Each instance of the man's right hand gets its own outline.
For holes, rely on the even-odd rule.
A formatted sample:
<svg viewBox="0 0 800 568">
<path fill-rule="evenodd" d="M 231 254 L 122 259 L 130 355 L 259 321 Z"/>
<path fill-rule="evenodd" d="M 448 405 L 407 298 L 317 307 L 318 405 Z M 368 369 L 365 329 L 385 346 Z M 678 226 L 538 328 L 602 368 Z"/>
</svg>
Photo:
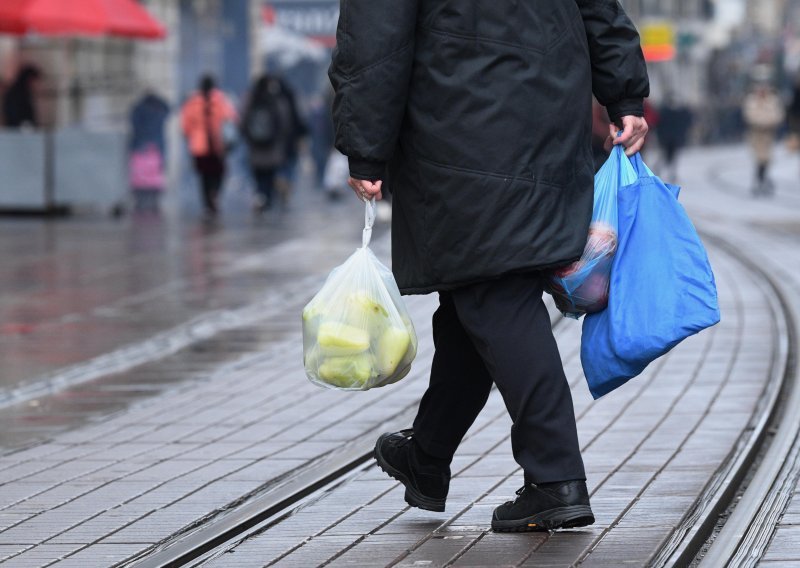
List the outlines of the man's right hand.
<svg viewBox="0 0 800 568">
<path fill-rule="evenodd" d="M 381 190 L 382 186 L 382 181 L 380 180 L 374 182 L 366 180 L 361 180 L 350 177 L 348 181 L 349 186 L 353 189 L 360 200 L 367 202 L 374 198 L 378 200 L 382 200 L 382 194 Z"/>
<path fill-rule="evenodd" d="M 623 127 L 620 128 L 612 122 L 610 126 L 610 136 L 607 142 L 607 149 L 610 150 L 613 145 L 623 145 L 626 149 L 626 155 L 630 157 L 640 151 L 643 147 L 649 130 L 649 126 L 644 118 L 630 115 L 621 118 Z M 621 135 L 618 134 L 622 131 Z"/>
</svg>

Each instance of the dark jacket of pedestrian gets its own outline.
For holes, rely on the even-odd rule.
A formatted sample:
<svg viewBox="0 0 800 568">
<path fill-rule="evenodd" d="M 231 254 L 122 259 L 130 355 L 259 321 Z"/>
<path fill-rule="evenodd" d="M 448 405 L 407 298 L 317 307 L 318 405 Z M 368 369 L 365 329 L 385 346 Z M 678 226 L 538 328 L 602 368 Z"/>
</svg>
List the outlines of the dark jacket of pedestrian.
<svg viewBox="0 0 800 568">
<path fill-rule="evenodd" d="M 693 116 L 691 110 L 685 105 L 669 101 L 662 106 L 659 111 L 660 120 L 657 128 L 658 140 L 663 147 L 669 149 L 679 149 L 687 145 L 689 132 L 693 121 Z"/>
<path fill-rule="evenodd" d="M 796 136 L 800 136 L 800 78 L 798 78 L 795 83 L 791 101 L 787 109 L 787 114 L 789 122 L 789 128 L 791 133 Z"/>
<path fill-rule="evenodd" d="M 166 146 L 164 125 L 170 113 L 170 106 L 164 99 L 153 93 L 147 93 L 138 100 L 131 109 L 130 118 L 131 130 L 130 151 L 140 150 L 153 143 L 157 148 L 163 157 L 166 152 Z"/>
<path fill-rule="evenodd" d="M 33 86 L 34 82 L 42 76 L 38 68 L 29 65 L 22 68 L 13 82 L 5 93 L 3 104 L 4 125 L 8 128 L 18 128 L 24 126 L 35 127 L 39 126 Z"/>
<path fill-rule="evenodd" d="M 393 267 L 400 289 L 407 294 L 451 289 L 463 284 L 569 263 L 582 255 L 593 206 L 592 91 L 616 122 L 624 115 L 643 116 L 642 99 L 649 94 L 648 75 L 635 28 L 615 0 L 539 0 L 535 2 L 493 2 L 477 0 L 343 0 L 336 47 L 329 75 L 336 91 L 334 106 L 337 148 L 350 158 L 351 175 L 363 179 L 383 179 L 393 195 Z M 349 32 L 356 29 L 370 30 L 362 35 Z"/>
<path fill-rule="evenodd" d="M 249 148 L 251 167 L 255 170 L 271 170 L 278 169 L 297 156 L 299 141 L 306 132 L 305 126 L 300 118 L 293 92 L 283 81 L 273 76 L 264 76 L 257 81 L 243 110 L 241 127 L 243 136 Z"/>
</svg>

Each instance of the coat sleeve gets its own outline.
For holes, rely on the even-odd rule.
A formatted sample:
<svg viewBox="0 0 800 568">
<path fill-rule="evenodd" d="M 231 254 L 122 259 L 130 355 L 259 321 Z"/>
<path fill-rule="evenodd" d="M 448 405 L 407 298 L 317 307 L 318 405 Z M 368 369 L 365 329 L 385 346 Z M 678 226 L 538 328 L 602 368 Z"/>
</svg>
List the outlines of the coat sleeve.
<svg viewBox="0 0 800 568">
<path fill-rule="evenodd" d="M 341 0 L 341 8 L 337 32 L 337 45 L 334 51 L 329 76 L 335 92 L 333 107 L 336 148 L 349 158 L 351 176 L 360 179 L 377 180 L 383 178 L 386 164 L 395 152 L 406 108 L 414 54 L 414 42 L 418 0 Z"/>
<path fill-rule="evenodd" d="M 575 0 L 581 13 L 586 31 L 592 66 L 592 78 L 594 95 L 602 105 L 606 106 L 612 121 L 618 122 L 621 117 L 629 115 L 644 116 L 643 99 L 649 96 L 649 82 L 647 70 L 637 30 L 625 13 L 617 0 Z"/>
</svg>

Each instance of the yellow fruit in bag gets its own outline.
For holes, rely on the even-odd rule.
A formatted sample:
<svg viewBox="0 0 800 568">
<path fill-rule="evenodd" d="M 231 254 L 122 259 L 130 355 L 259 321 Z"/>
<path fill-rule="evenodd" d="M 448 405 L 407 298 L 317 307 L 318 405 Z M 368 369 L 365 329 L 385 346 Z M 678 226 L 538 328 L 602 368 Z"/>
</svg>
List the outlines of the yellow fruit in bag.
<svg viewBox="0 0 800 568">
<path fill-rule="evenodd" d="M 410 335 L 406 329 L 393 326 L 387 328 L 382 334 L 378 342 L 377 351 L 377 370 L 379 374 L 386 376 L 393 374 L 408 351 L 411 341 Z"/>
<path fill-rule="evenodd" d="M 302 318 L 304 322 L 309 323 L 315 318 L 319 316 L 323 315 L 323 310 L 319 305 L 312 302 L 307 305 L 304 309 L 302 313 Z"/>
<path fill-rule="evenodd" d="M 366 315 L 373 316 L 380 316 L 387 318 L 389 314 L 386 308 L 364 293 L 357 293 L 350 296 L 349 301 L 356 306 L 358 306 Z"/>
<path fill-rule="evenodd" d="M 366 353 L 347 357 L 330 357 L 322 360 L 318 370 L 320 379 L 334 386 L 345 388 L 361 387 L 364 386 L 373 374 L 372 357 Z"/>
<path fill-rule="evenodd" d="M 370 338 L 368 333 L 362 329 L 353 326 L 340 323 L 327 321 L 319 325 L 317 340 L 323 354 L 333 356 L 341 356 L 356 355 L 365 351 L 370 348 Z"/>
<path fill-rule="evenodd" d="M 381 305 L 370 297 L 363 293 L 356 293 L 349 296 L 346 303 L 344 321 L 349 324 L 360 328 L 368 330 L 368 332 L 377 334 L 388 322 L 388 312 L 385 307 Z"/>
</svg>

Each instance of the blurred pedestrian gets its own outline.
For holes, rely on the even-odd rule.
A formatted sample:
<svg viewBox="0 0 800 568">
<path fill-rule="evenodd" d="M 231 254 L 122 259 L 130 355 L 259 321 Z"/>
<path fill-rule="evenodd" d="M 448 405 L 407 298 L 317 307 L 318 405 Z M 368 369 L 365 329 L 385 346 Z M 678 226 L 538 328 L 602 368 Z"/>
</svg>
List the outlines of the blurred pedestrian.
<svg viewBox="0 0 800 568">
<path fill-rule="evenodd" d="M 787 145 L 790 151 L 795 152 L 800 151 L 800 73 L 795 77 L 791 102 L 787 110 L 788 119 L 789 135 L 787 141 Z"/>
<path fill-rule="evenodd" d="M 207 217 L 217 216 L 219 198 L 226 171 L 226 155 L 232 144 L 231 130 L 235 129 L 236 113 L 233 105 L 222 91 L 217 88 L 215 79 L 209 74 L 201 79 L 198 92 L 192 95 L 183 106 L 181 113 L 181 126 L 194 160 L 194 166 L 201 180 L 202 197 Z"/>
<path fill-rule="evenodd" d="M 153 92 L 148 90 L 134 105 L 130 114 L 130 125 L 131 131 L 130 140 L 129 173 L 130 185 L 134 195 L 136 211 L 143 212 L 158 212 L 160 198 L 166 184 L 166 147 L 164 127 L 170 112 L 169 103 Z"/>
<path fill-rule="evenodd" d="M 301 142 L 309 133 L 308 126 L 301 116 L 294 91 L 284 79 L 279 78 L 279 82 L 282 92 L 288 103 L 291 111 L 291 124 L 290 133 L 287 143 L 287 159 L 283 166 L 278 170 L 276 178 L 276 186 L 280 194 L 283 207 L 288 206 L 288 201 L 296 181 Z"/>
<path fill-rule="evenodd" d="M 250 93 L 243 112 L 241 128 L 244 140 L 248 144 L 250 165 L 257 191 L 257 207 L 260 212 L 272 208 L 275 197 L 277 174 L 283 169 L 292 167 L 291 163 L 297 159 L 297 146 L 299 134 L 302 130 L 293 95 L 278 77 L 273 75 L 263 75 L 255 83 Z"/>
<path fill-rule="evenodd" d="M 309 118 L 309 131 L 311 139 L 311 155 L 315 165 L 317 187 L 325 189 L 325 172 L 334 144 L 334 138 L 332 114 L 332 93 L 313 97 L 310 107 Z"/>
<path fill-rule="evenodd" d="M 668 92 L 659 111 L 659 121 L 656 130 L 658 142 L 663 154 L 663 166 L 665 170 L 665 179 L 669 179 L 673 183 L 677 183 L 678 179 L 677 165 L 679 152 L 687 144 L 689 132 L 692 126 L 693 116 L 688 106 L 678 102 L 672 94 Z"/>
<path fill-rule="evenodd" d="M 380 436 L 374 451 L 379 467 L 405 485 L 405 500 L 413 506 L 443 512 L 449 487 L 451 460 L 496 383 L 513 421 L 511 440 L 514 457 L 524 471 L 524 483 L 516 498 L 494 509 L 492 528 L 498 531 L 532 531 L 583 526 L 594 523 L 578 439 L 571 394 L 542 297 L 546 268 L 568 264 L 584 252 L 593 205 L 593 163 L 591 147 L 591 91 L 608 110 L 612 123 L 606 133 L 630 155 L 642 148 L 647 131 L 642 100 L 649 94 L 649 82 L 638 34 L 617 0 L 541 0 L 537 2 L 442 2 L 438 0 L 347 0 L 347 11 L 342 9 L 330 76 L 336 92 L 334 107 L 336 147 L 349 158 L 350 185 L 361 200 L 381 199 L 386 188 L 393 192 L 392 267 L 402 294 L 439 293 L 440 305 L 432 320 L 435 349 L 430 380 L 412 429 Z"/>
<path fill-rule="evenodd" d="M 782 124 L 785 118 L 785 109 L 779 96 L 775 90 L 768 82 L 761 81 L 756 83 L 753 89 L 745 98 L 743 106 L 744 118 L 749 130 L 748 136 L 756 163 L 756 179 L 752 195 L 759 196 L 768 196 L 774 193 L 774 182 L 769 178 L 768 170 L 772 157 L 777 130 Z"/>
<path fill-rule="evenodd" d="M 36 104 L 36 91 L 42 77 L 40 69 L 33 65 L 24 65 L 19 71 L 14 80 L 6 91 L 3 102 L 3 115 L 5 127 L 12 128 L 30 127 L 34 128 L 39 126 L 38 114 Z"/>
</svg>

